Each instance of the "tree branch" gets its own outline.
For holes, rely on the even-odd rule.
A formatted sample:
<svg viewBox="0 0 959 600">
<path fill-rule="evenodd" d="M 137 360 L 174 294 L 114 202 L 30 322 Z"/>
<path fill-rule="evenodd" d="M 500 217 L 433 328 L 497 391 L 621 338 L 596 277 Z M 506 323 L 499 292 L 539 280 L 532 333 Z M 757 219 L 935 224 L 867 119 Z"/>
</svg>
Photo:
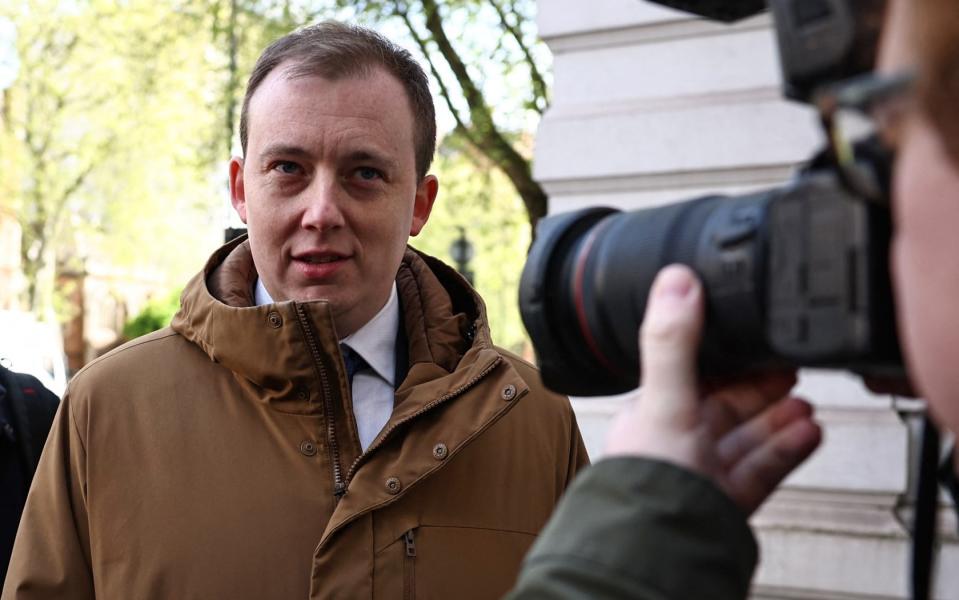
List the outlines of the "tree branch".
<svg viewBox="0 0 959 600">
<path fill-rule="evenodd" d="M 411 36 L 417 44 L 428 63 L 434 79 L 438 84 L 443 98 L 456 123 L 457 128 L 469 139 L 469 130 L 454 104 L 452 100 L 452 96 L 442 77 L 440 75 L 431 57 L 426 41 L 418 33 L 409 18 L 407 11 L 401 10 L 398 4 L 394 3 L 394 7 L 393 14 L 403 20 L 409 31 Z"/>
<path fill-rule="evenodd" d="M 525 43 L 521 31 L 510 23 L 505 12 L 497 0 L 488 0 L 498 15 L 503 28 L 507 30 L 517 43 L 523 55 L 529 71 L 532 84 L 532 106 L 542 115 L 548 103 L 548 89 L 546 83 L 539 70 L 529 48 Z"/>
<path fill-rule="evenodd" d="M 444 29 L 436 0 L 422 0 L 426 21 L 426 25 L 436 46 L 456 78 L 470 110 L 473 138 L 478 147 L 507 175 L 522 198 L 531 224 L 534 228 L 540 217 L 545 216 L 547 207 L 547 196 L 541 187 L 532 177 L 529 161 L 518 153 L 497 128 L 481 91 L 469 75 L 467 68 L 452 45 Z"/>
</svg>

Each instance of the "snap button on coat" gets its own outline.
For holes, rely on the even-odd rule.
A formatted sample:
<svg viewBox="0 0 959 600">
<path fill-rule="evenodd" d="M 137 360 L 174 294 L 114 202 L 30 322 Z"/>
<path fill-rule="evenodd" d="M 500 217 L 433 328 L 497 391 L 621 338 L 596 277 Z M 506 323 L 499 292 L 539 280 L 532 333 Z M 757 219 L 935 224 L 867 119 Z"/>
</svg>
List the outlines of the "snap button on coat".
<svg viewBox="0 0 959 600">
<path fill-rule="evenodd" d="M 268 321 L 271 327 L 275 328 L 279 328 L 283 325 L 283 320 L 279 313 L 275 311 L 271 311 L 268 315 Z"/>
<path fill-rule="evenodd" d="M 508 401 L 513 399 L 516 395 L 516 387 L 512 384 L 508 384 L 503 390 L 501 395 L 504 400 Z"/>
<path fill-rule="evenodd" d="M 402 488 L 402 485 L 398 477 L 389 477 L 386 481 L 385 485 L 387 490 L 391 494 L 395 494 L 399 493 Z"/>
<path fill-rule="evenodd" d="M 445 459 L 448 455 L 448 450 L 447 446 L 443 443 L 439 443 L 434 446 L 433 451 L 433 455 L 437 460 L 441 460 Z"/>
<path fill-rule="evenodd" d="M 305 440 L 300 443 L 300 452 L 306 456 L 313 456 L 317 453 L 317 449 L 316 445 L 313 441 L 309 440 Z"/>
</svg>

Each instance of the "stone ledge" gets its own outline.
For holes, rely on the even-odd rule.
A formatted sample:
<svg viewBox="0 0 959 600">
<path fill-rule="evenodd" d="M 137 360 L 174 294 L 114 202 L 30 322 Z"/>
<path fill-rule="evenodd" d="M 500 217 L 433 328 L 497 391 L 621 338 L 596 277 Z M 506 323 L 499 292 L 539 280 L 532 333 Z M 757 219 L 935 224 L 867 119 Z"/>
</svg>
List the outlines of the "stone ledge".
<svg viewBox="0 0 959 600">
<path fill-rule="evenodd" d="M 777 166 L 805 161 L 821 143 L 822 135 L 812 126 L 813 116 L 809 110 L 777 100 L 764 100 L 712 106 L 698 106 L 656 111 L 655 115 L 640 112 L 617 114 L 599 112 L 590 117 L 560 118 L 559 113 L 547 113 L 539 126 L 533 175 L 539 181 L 588 177 L 616 177 L 639 176 L 667 172 L 681 172 Z"/>
<path fill-rule="evenodd" d="M 540 182 L 545 186 L 550 197 L 583 194 L 635 193 L 647 191 L 680 190 L 695 188 L 712 188 L 716 189 L 754 185 L 771 186 L 784 185 L 794 172 L 795 166 L 791 163 L 784 164 L 722 169 L 707 169 L 696 171 L 677 171 L 615 177 L 589 177 L 556 179 Z"/>
<path fill-rule="evenodd" d="M 757 597 L 774 598 L 853 598 L 858 599 L 907 598 L 910 542 L 904 537 L 834 534 L 824 531 L 813 531 L 797 529 L 758 529 L 757 534 L 762 550 L 762 558 L 755 580 Z M 939 570 L 935 597 L 942 600 L 955 599 L 955 592 L 959 587 L 959 545 L 950 542 L 943 545 L 939 557 Z M 778 595 L 771 595 L 769 590 L 778 590 Z"/>
<path fill-rule="evenodd" d="M 906 539 L 909 534 L 909 525 L 902 519 L 912 519 L 911 510 L 900 508 L 904 498 L 898 494 L 849 492 L 841 490 L 809 490 L 786 487 L 776 492 L 751 519 L 752 526 L 762 530 L 792 530 L 815 531 L 867 537 Z M 958 542 L 955 511 L 944 501 L 940 506 L 938 522 L 941 540 L 950 543 Z"/>
<path fill-rule="evenodd" d="M 573 19 L 568 13 L 561 18 L 546 17 L 541 13 L 538 20 L 540 34 L 554 54 L 558 54 L 619 45 L 650 43 L 694 37 L 719 36 L 754 30 L 771 28 L 772 20 L 768 14 L 763 14 L 732 24 L 717 23 L 682 13 L 646 4 L 648 10 L 635 12 L 615 21 L 603 20 L 603 11 L 591 6 L 589 13 L 592 17 Z M 631 0 L 634 5 L 640 6 L 644 3 Z M 603 4 L 609 4 L 611 0 L 604 0 Z"/>
<path fill-rule="evenodd" d="M 627 43 L 623 45 L 556 55 L 553 62 L 554 84 L 554 105 L 590 104 L 599 100 L 606 104 L 632 99 L 677 97 L 762 88 L 772 89 L 780 97 L 780 69 L 773 34 L 768 28 L 738 31 L 722 37 L 695 37 L 665 40 L 645 44 Z"/>
</svg>

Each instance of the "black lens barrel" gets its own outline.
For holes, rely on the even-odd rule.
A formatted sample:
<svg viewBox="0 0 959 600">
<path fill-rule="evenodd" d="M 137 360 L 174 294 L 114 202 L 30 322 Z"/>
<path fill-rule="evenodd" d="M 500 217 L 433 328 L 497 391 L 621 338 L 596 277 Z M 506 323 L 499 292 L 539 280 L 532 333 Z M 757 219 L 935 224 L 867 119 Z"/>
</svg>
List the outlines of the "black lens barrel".
<svg viewBox="0 0 959 600">
<path fill-rule="evenodd" d="M 536 348 L 544 381 L 549 387 L 572 395 L 607 395 L 629 391 L 639 385 L 639 352 L 637 334 L 645 312 L 647 295 L 657 273 L 665 264 L 682 263 L 692 267 L 703 281 L 707 296 L 707 332 L 700 364 L 718 369 L 736 368 L 767 350 L 763 337 L 763 217 L 767 196 L 759 195 L 741 198 L 707 197 L 676 204 L 624 213 L 608 208 L 591 208 L 542 219 L 520 285 L 521 314 Z M 708 318 L 717 309 L 725 314 L 725 319 Z M 716 290 L 716 307 L 711 297 Z"/>
</svg>

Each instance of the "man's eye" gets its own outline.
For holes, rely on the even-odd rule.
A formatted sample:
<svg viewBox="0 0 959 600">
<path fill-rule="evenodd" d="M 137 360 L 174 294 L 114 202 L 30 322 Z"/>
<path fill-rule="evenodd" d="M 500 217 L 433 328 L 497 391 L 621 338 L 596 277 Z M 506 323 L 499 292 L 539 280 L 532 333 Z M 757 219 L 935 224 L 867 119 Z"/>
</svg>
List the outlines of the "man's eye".
<svg viewBox="0 0 959 600">
<path fill-rule="evenodd" d="M 382 178 L 382 173 L 378 170 L 374 168 L 370 167 L 359 167 L 355 172 L 357 176 L 360 179 L 364 181 L 374 181 Z"/>
<path fill-rule="evenodd" d="M 283 174 L 291 175 L 299 173 L 301 171 L 300 166 L 295 163 L 288 161 L 279 161 L 273 165 L 273 169 Z"/>
</svg>

